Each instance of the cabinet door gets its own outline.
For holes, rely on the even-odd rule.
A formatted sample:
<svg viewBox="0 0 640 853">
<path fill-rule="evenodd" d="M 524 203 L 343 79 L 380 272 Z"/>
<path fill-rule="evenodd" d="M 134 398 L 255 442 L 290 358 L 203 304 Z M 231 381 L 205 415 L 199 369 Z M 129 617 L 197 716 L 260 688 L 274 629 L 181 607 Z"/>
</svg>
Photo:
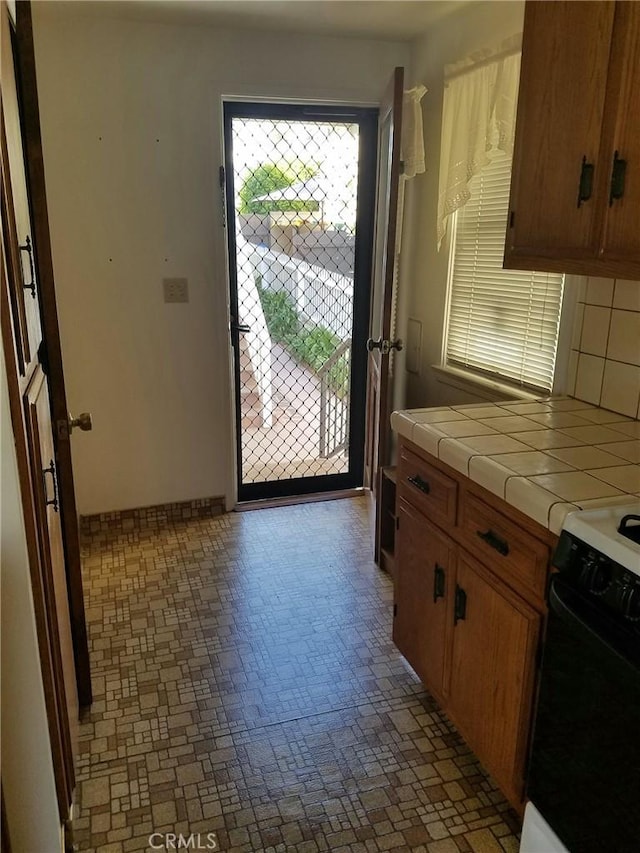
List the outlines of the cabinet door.
<svg viewBox="0 0 640 853">
<path fill-rule="evenodd" d="M 617 2 L 608 89 L 607 114 L 605 121 L 604 145 L 605 192 L 607 208 L 607 220 L 603 256 L 606 261 L 622 261 L 636 265 L 626 273 L 626 277 L 640 278 L 640 23 L 640 4 L 627 2 Z M 619 162 L 614 167 L 614 159 L 625 161 L 624 180 L 620 186 L 621 198 L 611 197 L 613 170 L 621 168 Z"/>
<path fill-rule="evenodd" d="M 448 630 L 452 624 L 451 607 L 455 565 L 452 547 L 448 539 L 429 523 L 422 514 L 401 499 L 398 506 L 399 528 L 397 534 L 395 587 L 394 585 L 395 607 L 393 641 L 426 685 L 440 699 L 445 693 L 445 671 Z"/>
<path fill-rule="evenodd" d="M 455 610 L 458 617 L 453 632 L 449 707 L 454 721 L 479 759 L 486 767 L 514 805 L 521 801 L 523 794 L 525 756 L 533 696 L 535 659 L 540 627 L 540 616 L 467 554 L 460 550 L 457 557 L 457 573 Z"/>
<path fill-rule="evenodd" d="M 25 376 L 25 367 L 35 355 L 42 339 L 35 269 L 33 241 L 24 159 L 24 151 L 18 99 L 18 90 L 13 59 L 13 48 L 8 10 L 3 5 L 1 28 L 2 128 L 2 179 L 5 186 L 2 215 L 4 229 L 15 235 L 16 243 L 8 242 L 7 259 L 11 306 L 16 332 L 18 362 L 21 375 Z"/>
<path fill-rule="evenodd" d="M 533 268 L 526 259 L 540 258 L 539 269 L 563 269 L 552 263 L 544 264 L 544 259 L 584 259 L 597 257 L 602 226 L 603 207 L 598 208 L 595 190 L 598 185 L 601 131 L 605 107 L 608 68 L 615 7 L 613 2 L 570 2 L 538 0 L 526 4 L 509 222 L 505 250 L 505 267 Z M 589 200 L 578 202 L 583 161 L 594 166 L 593 194 Z"/>
<path fill-rule="evenodd" d="M 57 467 L 53 442 L 47 378 L 38 365 L 24 396 L 24 403 L 29 443 L 28 450 L 34 485 L 35 510 L 38 527 L 39 550 L 42 562 L 43 593 L 49 617 L 47 628 L 51 635 L 51 644 L 56 650 L 52 666 L 55 685 L 45 684 L 55 699 L 58 724 L 55 730 L 61 740 L 52 744 L 53 753 L 62 757 L 54 763 L 56 772 L 62 774 L 63 763 L 65 779 L 60 779 L 60 785 L 66 785 L 69 797 L 74 787 L 74 760 L 79 748 L 79 707 L 69 607 L 68 589 L 59 506 Z"/>
</svg>

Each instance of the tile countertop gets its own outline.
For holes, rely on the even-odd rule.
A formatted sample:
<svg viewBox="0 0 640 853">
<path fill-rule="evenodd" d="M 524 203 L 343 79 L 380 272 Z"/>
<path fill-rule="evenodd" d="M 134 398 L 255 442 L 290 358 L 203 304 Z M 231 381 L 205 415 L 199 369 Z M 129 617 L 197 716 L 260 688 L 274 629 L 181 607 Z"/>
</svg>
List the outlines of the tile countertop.
<svg viewBox="0 0 640 853">
<path fill-rule="evenodd" d="M 511 504 L 555 533 L 559 533 L 566 514 L 575 510 L 615 504 L 621 505 L 640 501 L 640 422 L 571 398 L 564 397 L 530 402 L 517 401 L 410 410 L 393 412 L 390 422 L 394 431 Z"/>
</svg>

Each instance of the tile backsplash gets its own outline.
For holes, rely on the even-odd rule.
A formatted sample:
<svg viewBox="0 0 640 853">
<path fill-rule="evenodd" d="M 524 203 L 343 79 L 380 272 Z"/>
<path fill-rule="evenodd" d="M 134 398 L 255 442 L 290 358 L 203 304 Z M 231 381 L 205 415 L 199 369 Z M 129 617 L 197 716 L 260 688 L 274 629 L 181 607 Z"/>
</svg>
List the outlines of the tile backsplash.
<svg viewBox="0 0 640 853">
<path fill-rule="evenodd" d="M 588 278 L 581 282 L 574 325 L 569 373 L 568 393 L 576 398 L 634 418 L 640 418 L 640 282 L 599 278 Z"/>
</svg>

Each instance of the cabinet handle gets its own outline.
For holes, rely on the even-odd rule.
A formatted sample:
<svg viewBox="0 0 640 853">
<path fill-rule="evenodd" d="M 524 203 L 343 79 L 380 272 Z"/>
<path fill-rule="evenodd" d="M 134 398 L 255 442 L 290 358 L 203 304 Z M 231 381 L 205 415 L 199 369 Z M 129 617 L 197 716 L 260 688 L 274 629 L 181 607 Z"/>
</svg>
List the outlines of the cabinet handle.
<svg viewBox="0 0 640 853">
<path fill-rule="evenodd" d="M 408 482 L 413 485 L 421 491 L 426 494 L 430 494 L 430 484 L 425 480 L 417 473 L 414 477 L 408 477 Z"/>
<path fill-rule="evenodd" d="M 21 252 L 26 252 L 28 257 L 29 266 L 30 280 L 28 283 L 24 281 L 24 272 L 23 275 L 23 288 L 26 290 L 30 290 L 31 294 L 34 299 L 36 298 L 36 290 L 35 275 L 33 255 L 33 249 L 30 237 L 28 234 L 24 245 L 19 245 L 18 247 Z"/>
<path fill-rule="evenodd" d="M 588 163 L 586 156 L 583 156 L 580 176 L 577 206 L 579 208 L 583 202 L 587 201 L 591 198 L 593 185 L 594 170 L 594 166 L 592 163 Z"/>
<path fill-rule="evenodd" d="M 439 598 L 444 598 L 445 592 L 445 569 L 436 563 L 434 569 L 434 576 L 433 599 L 435 604 Z"/>
<path fill-rule="evenodd" d="M 52 505 L 55 512 L 59 512 L 58 488 L 55 464 L 53 460 L 50 460 L 50 466 L 42 470 L 43 478 L 45 502 L 46 507 Z M 46 478 L 46 474 L 51 474 L 53 483 L 53 498 L 49 499 L 48 494 Z"/>
<path fill-rule="evenodd" d="M 609 207 L 613 206 L 614 201 L 622 198 L 624 194 L 624 190 L 626 169 L 627 162 L 618 156 L 619 152 L 616 150 L 614 154 L 611 179 L 609 202 Z"/>
<path fill-rule="evenodd" d="M 503 556 L 507 556 L 509 553 L 509 547 L 508 542 L 501 538 L 490 529 L 486 531 L 476 531 L 477 535 L 486 543 Z"/>
<path fill-rule="evenodd" d="M 466 609 L 467 595 L 463 588 L 456 584 L 454 607 L 454 625 L 457 625 L 458 621 L 463 621 L 466 617 Z"/>
</svg>

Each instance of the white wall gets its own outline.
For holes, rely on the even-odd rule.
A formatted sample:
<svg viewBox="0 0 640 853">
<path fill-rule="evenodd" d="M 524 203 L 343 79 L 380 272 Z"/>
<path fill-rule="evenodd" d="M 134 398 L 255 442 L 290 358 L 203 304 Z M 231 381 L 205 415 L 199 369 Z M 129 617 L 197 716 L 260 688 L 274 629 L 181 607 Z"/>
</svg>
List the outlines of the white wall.
<svg viewBox="0 0 640 853">
<path fill-rule="evenodd" d="M 434 26 L 425 37 L 413 42 L 411 61 L 414 83 L 423 83 L 429 90 L 422 100 L 427 164 L 427 172 L 408 182 L 401 268 L 399 313 L 403 328 L 408 316 L 423 322 L 421 367 L 419 375 L 399 372 L 399 391 L 394 403 L 414 407 L 472 402 L 481 398 L 477 395 L 443 384 L 430 366 L 440 362 L 445 311 L 448 257 L 446 247 L 438 253 L 436 243 L 436 226 L 444 65 L 463 59 L 480 48 L 496 46 L 509 35 L 522 31 L 524 3 L 519 0 L 503 2 L 474 2 L 458 10 Z"/>
<path fill-rule="evenodd" d="M 2 781 L 12 850 L 16 853 L 31 851 L 55 851 L 61 849 L 61 829 L 59 820 L 43 685 L 37 641 L 34 609 L 16 458 L 10 414 L 4 356 L 0 347 L 0 437 L 1 441 L 0 544 L 0 574 L 1 596 L 0 619 L 1 670 L 0 705 L 0 739 L 2 746 Z"/>
<path fill-rule="evenodd" d="M 218 169 L 221 159 L 221 99 L 223 95 L 376 103 L 395 64 L 408 64 L 409 47 L 394 43 L 236 31 L 104 18 L 94 12 L 84 17 L 84 4 L 35 3 L 34 28 L 47 187 L 62 341 L 71 411 L 91 410 L 94 433 L 74 435 L 73 449 L 79 512 L 85 514 L 223 494 L 232 498 L 233 467 L 224 233 L 221 228 Z M 165 305 L 162 300 L 162 276 L 186 276 L 189 280 L 190 304 Z"/>
</svg>

